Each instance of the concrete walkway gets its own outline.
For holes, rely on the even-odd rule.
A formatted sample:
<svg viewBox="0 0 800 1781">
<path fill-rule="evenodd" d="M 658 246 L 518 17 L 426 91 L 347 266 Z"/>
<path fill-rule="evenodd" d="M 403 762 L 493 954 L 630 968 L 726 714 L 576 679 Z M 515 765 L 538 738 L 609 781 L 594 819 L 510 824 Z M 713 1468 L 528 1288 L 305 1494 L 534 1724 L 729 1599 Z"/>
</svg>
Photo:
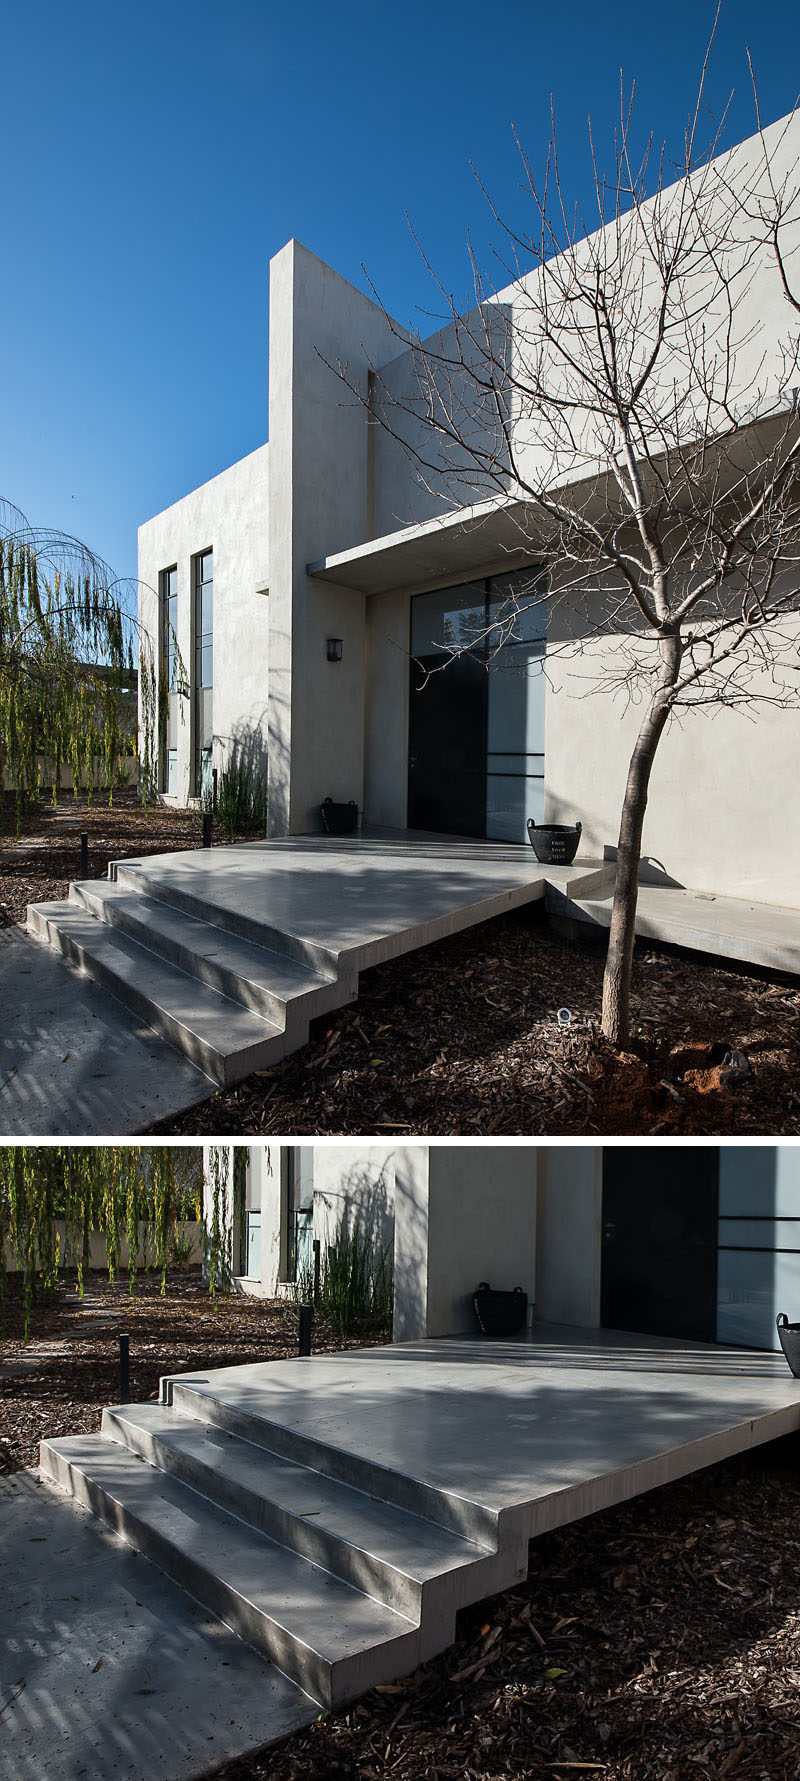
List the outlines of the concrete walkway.
<svg viewBox="0 0 800 1781">
<path fill-rule="evenodd" d="M 666 885 L 642 884 L 639 890 L 636 921 L 637 936 L 787 973 L 800 974 L 800 911 Z M 547 905 L 550 911 L 607 928 L 610 924 L 613 885 L 602 894 L 570 894 L 567 903 L 556 887 L 548 888 Z"/>
<path fill-rule="evenodd" d="M 10 1137 L 131 1136 L 212 1095 L 215 1085 L 187 1059 L 165 1044 L 147 1023 L 17 926 L 0 931 L 0 1135 Z"/>
<path fill-rule="evenodd" d="M 263 1743 L 265 1735 L 278 1738 L 311 1722 L 320 1707 L 181 1589 L 66 1496 L 56 1496 L 27 1471 L 0 1480 L 0 1776 L 3 1781 L 188 1781 Z"/>
<path fill-rule="evenodd" d="M 42 1446 L 43 1471 L 265 1652 L 293 1679 L 285 1685 L 269 1668 L 259 1738 L 266 1743 L 308 1718 L 308 1695 L 329 1706 L 410 1671 L 453 1641 L 457 1609 L 514 1583 L 526 1573 L 530 1538 L 800 1427 L 800 1389 L 781 1356 L 603 1332 L 545 1328 L 517 1342 L 432 1341 L 172 1377 L 162 1383 L 162 1402 L 108 1410 L 102 1435 L 58 1439 Z M 35 1590 L 26 1585 L 30 1553 L 49 1530 L 45 1510 L 37 1511 L 36 1534 L 26 1536 L 19 1521 L 7 1551 L 12 1567 L 2 1673 L 15 1703 L 7 1718 L 6 1773 L 76 1777 L 73 1727 L 94 1682 L 95 1650 L 113 1655 L 115 1685 L 106 1698 L 98 1691 L 94 1731 L 101 1738 L 106 1713 L 132 1726 L 146 1658 L 148 1688 L 156 1675 L 160 1713 L 168 1693 L 176 1726 L 188 1723 L 197 1704 L 197 1657 L 185 1673 L 162 1674 L 148 1644 L 153 1622 L 137 1618 L 149 1569 L 97 1572 L 109 1592 L 101 1644 L 91 1632 L 91 1615 L 65 1605 L 80 1594 L 71 1539 L 63 1539 L 63 1496 L 55 1492 L 55 1528 Z M 243 1651 L 230 1678 L 231 1721 L 225 1736 L 244 1750 L 257 1741 L 259 1720 L 249 1692 L 255 1658 Z M 146 1727 L 125 1768 L 99 1771 L 167 1780 L 190 1773 L 170 1737 L 158 1768 L 150 1768 Z M 120 1640 L 123 1597 L 136 1633 L 130 1670 Z M 217 1715 L 218 1677 L 211 1667 L 199 1710 Z M 15 1679 L 33 1673 L 38 1691 L 26 1708 Z M 53 1765 L 35 1769 L 37 1751 Z"/>
</svg>

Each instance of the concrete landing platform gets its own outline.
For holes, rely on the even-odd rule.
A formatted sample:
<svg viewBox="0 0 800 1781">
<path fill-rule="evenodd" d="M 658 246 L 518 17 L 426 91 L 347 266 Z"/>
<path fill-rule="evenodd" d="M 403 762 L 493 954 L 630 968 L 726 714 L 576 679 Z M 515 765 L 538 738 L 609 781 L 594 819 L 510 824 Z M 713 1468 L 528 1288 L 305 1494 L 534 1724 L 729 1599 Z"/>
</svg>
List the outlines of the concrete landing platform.
<svg viewBox="0 0 800 1781">
<path fill-rule="evenodd" d="M 29 1471 L 0 1480 L 0 1774 L 2 1781 L 164 1781 L 185 1781 L 313 1721 L 319 1706 L 148 1562 L 126 1546 L 71 1499 L 40 1486 Z"/>
<path fill-rule="evenodd" d="M 272 932 L 295 940 L 305 956 L 325 958 L 361 970 L 450 935 L 493 916 L 544 898 L 547 882 L 575 895 L 580 886 L 588 895 L 608 874 L 608 868 L 579 858 L 572 866 L 541 866 L 529 847 L 415 832 L 371 828 L 349 837 L 299 836 L 154 856 L 138 862 L 118 862 L 118 876 L 127 882 L 134 867 L 139 881 L 162 899 L 201 905 L 206 920 L 219 915 L 254 940 Z"/>
<path fill-rule="evenodd" d="M 293 1441 L 337 1450 L 346 1477 L 348 1455 L 372 1469 L 371 1487 L 421 1501 L 420 1492 L 449 1501 L 449 1523 L 468 1537 L 483 1537 L 499 1521 L 501 1533 L 528 1538 L 800 1428 L 800 1388 L 781 1355 L 621 1334 L 548 1327 L 521 1341 L 437 1340 L 175 1377 L 163 1390 L 222 1422 L 228 1415 L 282 1428 Z"/>
<path fill-rule="evenodd" d="M 756 903 L 669 886 L 641 885 L 639 890 L 636 921 L 637 936 L 787 973 L 800 974 L 800 911 L 780 906 Z M 600 895 L 570 897 L 567 904 L 556 891 L 548 889 L 547 902 L 550 911 L 607 928 L 611 919 L 612 888 Z"/>
</svg>

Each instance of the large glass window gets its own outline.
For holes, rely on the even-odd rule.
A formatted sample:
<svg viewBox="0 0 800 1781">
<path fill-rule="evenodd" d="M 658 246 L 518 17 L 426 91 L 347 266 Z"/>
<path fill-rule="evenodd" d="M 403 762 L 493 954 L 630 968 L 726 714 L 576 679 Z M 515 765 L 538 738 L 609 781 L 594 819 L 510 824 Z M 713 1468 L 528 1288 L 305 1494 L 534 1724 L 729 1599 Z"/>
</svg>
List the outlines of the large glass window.
<svg viewBox="0 0 800 1781">
<path fill-rule="evenodd" d="M 197 797 L 206 795 L 210 792 L 213 731 L 213 551 L 207 550 L 195 556 L 193 565 L 194 695 L 194 790 Z"/>
<path fill-rule="evenodd" d="M 175 692 L 177 684 L 177 649 L 176 644 L 178 617 L 178 578 L 177 565 L 161 572 L 160 578 L 161 640 L 162 661 L 167 689 Z"/>
<path fill-rule="evenodd" d="M 210 688 L 213 683 L 213 553 L 210 549 L 195 558 L 195 675 L 197 687 Z"/>
<path fill-rule="evenodd" d="M 722 1342 L 768 1349 L 778 1347 L 775 1325 L 777 1313 L 785 1311 L 794 1322 L 800 1300 L 800 1152 L 779 1147 L 740 1148 L 723 1147 L 720 1153 L 717 1316 L 717 1339 Z"/>
<path fill-rule="evenodd" d="M 527 820 L 542 821 L 544 807 L 546 578 L 536 566 L 413 597 L 411 604 L 411 655 L 424 671 L 412 676 L 409 751 L 409 822 L 412 827 L 436 828 L 516 843 L 527 841 Z"/>
</svg>

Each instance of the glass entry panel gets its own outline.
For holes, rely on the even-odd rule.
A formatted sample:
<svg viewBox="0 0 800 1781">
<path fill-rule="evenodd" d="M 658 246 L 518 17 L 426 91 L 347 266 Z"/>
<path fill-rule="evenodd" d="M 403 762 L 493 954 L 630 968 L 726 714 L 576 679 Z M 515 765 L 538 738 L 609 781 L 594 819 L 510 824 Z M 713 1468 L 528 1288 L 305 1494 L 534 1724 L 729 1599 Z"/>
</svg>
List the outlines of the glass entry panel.
<svg viewBox="0 0 800 1781">
<path fill-rule="evenodd" d="M 411 654 L 412 662 L 409 733 L 409 826 L 525 844 L 528 818 L 543 820 L 545 683 L 543 670 L 545 625 L 544 586 L 540 572 L 530 569 L 420 596 L 412 600 Z"/>
</svg>

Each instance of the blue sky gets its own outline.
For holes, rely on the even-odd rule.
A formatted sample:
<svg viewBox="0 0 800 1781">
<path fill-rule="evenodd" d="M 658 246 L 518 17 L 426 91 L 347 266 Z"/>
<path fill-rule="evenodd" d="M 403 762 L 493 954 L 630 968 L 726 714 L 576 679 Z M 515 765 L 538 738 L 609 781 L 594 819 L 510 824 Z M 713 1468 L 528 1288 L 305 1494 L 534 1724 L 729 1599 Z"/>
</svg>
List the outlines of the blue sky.
<svg viewBox="0 0 800 1781">
<path fill-rule="evenodd" d="M 639 125 L 678 150 L 714 11 L 700 0 L 674 0 L 670 8 L 573 0 L 569 7 L 524 0 L 381 0 L 280 0 L 30 0 L 4 10 L 0 151 L 2 183 L 0 490 L 38 524 L 57 525 L 85 539 L 122 574 L 135 574 L 137 524 L 263 442 L 267 429 L 268 259 L 293 235 L 357 285 L 366 285 L 361 263 L 396 317 L 420 321 L 436 302 L 404 218 L 407 211 L 445 285 L 468 297 L 467 231 L 485 260 L 496 231 L 470 169 L 472 159 L 507 217 L 519 215 L 519 167 L 510 130 L 515 123 L 536 167 L 546 149 L 549 93 L 556 102 L 564 186 L 581 206 L 591 203 L 585 121 L 591 112 L 596 139 L 606 144 L 617 112 L 619 69 L 637 80 Z M 751 43 L 766 122 L 792 109 L 800 82 L 800 9 L 790 0 L 728 1 L 721 18 L 708 87 L 709 110 L 719 115 L 735 87 L 726 142 L 751 134 L 754 118 L 744 44 Z"/>
</svg>

